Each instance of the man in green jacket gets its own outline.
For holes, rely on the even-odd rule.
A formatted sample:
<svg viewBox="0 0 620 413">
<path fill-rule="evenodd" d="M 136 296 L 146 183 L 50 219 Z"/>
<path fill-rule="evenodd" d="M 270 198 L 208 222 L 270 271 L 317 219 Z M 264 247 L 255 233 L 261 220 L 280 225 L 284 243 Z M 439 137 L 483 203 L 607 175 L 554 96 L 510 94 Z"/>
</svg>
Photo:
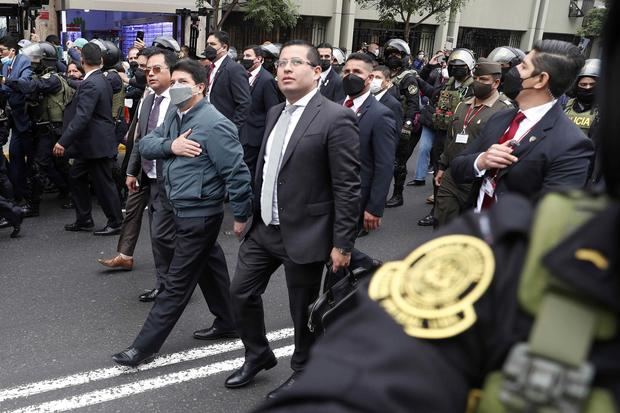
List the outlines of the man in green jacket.
<svg viewBox="0 0 620 413">
<path fill-rule="evenodd" d="M 135 366 L 150 361 L 159 350 L 186 306 L 197 284 L 201 285 L 204 294 L 209 275 L 202 271 L 209 252 L 216 240 L 222 223 L 225 194 L 228 192 L 234 220 L 234 232 L 238 237 L 243 233 L 247 220 L 251 214 L 252 196 L 250 172 L 243 161 L 243 151 L 237 135 L 237 128 L 204 99 L 207 77 L 199 63 L 183 59 L 172 68 L 171 104 L 178 106 L 176 111 L 169 111 L 163 123 L 140 141 L 139 150 L 143 158 L 163 160 L 163 170 L 166 194 L 175 212 L 176 245 L 169 269 L 165 277 L 164 290 L 158 295 L 141 331 L 131 347 L 111 357 L 120 365 Z"/>
</svg>

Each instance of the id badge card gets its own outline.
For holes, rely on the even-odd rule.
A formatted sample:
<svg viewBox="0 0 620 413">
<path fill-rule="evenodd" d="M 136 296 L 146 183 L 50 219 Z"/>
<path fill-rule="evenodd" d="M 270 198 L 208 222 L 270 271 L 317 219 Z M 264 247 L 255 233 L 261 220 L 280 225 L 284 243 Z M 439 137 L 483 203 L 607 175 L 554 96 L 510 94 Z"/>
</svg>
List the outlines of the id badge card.
<svg viewBox="0 0 620 413">
<path fill-rule="evenodd" d="M 494 197 L 496 186 L 496 184 L 494 180 L 487 177 L 483 180 L 481 189 L 486 195 L 492 198 Z"/>
<path fill-rule="evenodd" d="M 468 140 L 468 134 L 462 132 L 456 135 L 456 140 L 455 142 L 459 144 L 467 144 Z"/>
</svg>

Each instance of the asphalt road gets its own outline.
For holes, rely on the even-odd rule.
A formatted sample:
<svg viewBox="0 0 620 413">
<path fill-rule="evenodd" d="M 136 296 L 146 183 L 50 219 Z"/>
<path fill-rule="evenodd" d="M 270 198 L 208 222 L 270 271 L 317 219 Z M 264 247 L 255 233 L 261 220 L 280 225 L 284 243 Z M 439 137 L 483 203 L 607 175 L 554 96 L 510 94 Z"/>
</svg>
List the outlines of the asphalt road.
<svg viewBox="0 0 620 413">
<path fill-rule="evenodd" d="M 276 368 L 258 375 L 254 383 L 242 389 L 228 390 L 223 385 L 225 378 L 242 363 L 243 351 L 239 340 L 225 340 L 212 343 L 198 341 L 192 338 L 193 331 L 210 325 L 213 320 L 198 290 L 155 361 L 138 370 L 118 367 L 111 360 L 110 355 L 129 346 L 142 325 L 150 306 L 137 300 L 138 294 L 154 285 L 153 261 L 146 224 L 144 225 L 135 256 L 134 270 L 130 272 L 108 272 L 96 262 L 96 258 L 113 256 L 118 237 L 96 237 L 88 233 L 71 233 L 63 230 L 63 225 L 74 220 L 73 211 L 60 210 L 60 202 L 51 195 L 44 200 L 40 217 L 25 220 L 20 239 L 9 239 L 10 229 L 0 231 L 0 412 L 76 411 L 85 412 L 248 412 L 260 402 L 266 394 L 290 376 L 289 358 L 293 336 L 282 269 L 274 275 L 264 296 L 267 328 L 273 335 L 272 347 L 281 356 Z M 432 234 L 430 229 L 417 226 L 415 222 L 429 211 L 423 200 L 431 193 L 431 186 L 405 189 L 405 207 L 387 210 L 380 230 L 358 241 L 357 247 L 375 257 L 384 260 L 400 257 Z M 232 218 L 227 212 L 219 239 L 226 254 L 229 271 L 233 274 L 239 243 L 232 234 Z M 104 220 L 101 211 L 94 207 L 96 226 L 103 226 Z"/>
</svg>

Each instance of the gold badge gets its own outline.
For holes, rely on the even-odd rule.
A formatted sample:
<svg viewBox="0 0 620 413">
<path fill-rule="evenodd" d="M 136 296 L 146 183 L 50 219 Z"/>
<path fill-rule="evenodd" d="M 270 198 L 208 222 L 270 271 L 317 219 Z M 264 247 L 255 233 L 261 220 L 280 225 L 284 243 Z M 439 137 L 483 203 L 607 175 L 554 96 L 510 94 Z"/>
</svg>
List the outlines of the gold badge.
<svg viewBox="0 0 620 413">
<path fill-rule="evenodd" d="M 409 94 L 413 95 L 417 93 L 418 91 L 418 90 L 417 86 L 412 84 L 412 85 L 409 86 L 408 89 Z"/>
<path fill-rule="evenodd" d="M 477 319 L 473 305 L 483 294 L 491 283 L 495 269 L 495 260 L 490 247 L 480 239 L 466 235 L 451 235 L 438 238 L 426 243 L 415 250 L 403 261 L 387 263 L 381 267 L 373 277 L 369 287 L 369 296 L 380 304 L 404 329 L 407 334 L 414 337 L 430 339 L 439 339 L 453 337 L 465 331 L 473 325 Z"/>
</svg>

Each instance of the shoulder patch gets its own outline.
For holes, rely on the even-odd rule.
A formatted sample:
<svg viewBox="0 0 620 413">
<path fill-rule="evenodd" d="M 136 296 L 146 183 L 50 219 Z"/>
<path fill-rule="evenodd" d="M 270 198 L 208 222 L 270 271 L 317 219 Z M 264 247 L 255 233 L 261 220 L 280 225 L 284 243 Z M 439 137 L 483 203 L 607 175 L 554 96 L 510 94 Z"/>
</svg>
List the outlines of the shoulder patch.
<svg viewBox="0 0 620 413">
<path fill-rule="evenodd" d="M 473 305 L 484 293 L 491 283 L 495 269 L 494 256 L 489 246 L 478 238 L 467 235 L 448 235 L 428 242 L 416 249 L 402 261 L 387 263 L 378 270 L 370 282 L 369 291 L 370 298 L 379 303 L 390 316 L 403 327 L 406 333 L 413 337 L 428 339 L 442 339 L 452 337 L 462 333 L 471 327 L 477 319 Z"/>
<path fill-rule="evenodd" d="M 418 88 L 417 85 L 413 84 L 409 86 L 408 87 L 407 91 L 408 89 L 409 94 L 413 95 L 417 93 L 418 92 Z"/>
<path fill-rule="evenodd" d="M 52 74 L 51 73 L 47 73 L 43 75 L 42 78 L 43 79 L 50 79 Z"/>
</svg>

